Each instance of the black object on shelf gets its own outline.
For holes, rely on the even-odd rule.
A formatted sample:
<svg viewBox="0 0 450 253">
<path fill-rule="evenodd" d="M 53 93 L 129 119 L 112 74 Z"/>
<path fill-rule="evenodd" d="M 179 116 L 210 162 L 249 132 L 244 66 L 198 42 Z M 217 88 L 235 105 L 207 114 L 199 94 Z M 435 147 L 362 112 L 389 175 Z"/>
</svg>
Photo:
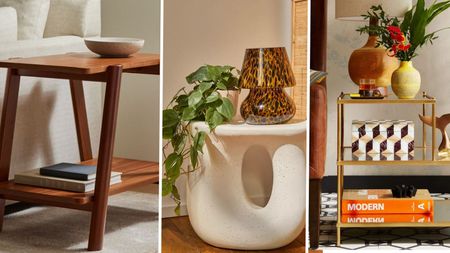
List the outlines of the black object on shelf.
<svg viewBox="0 0 450 253">
<path fill-rule="evenodd" d="M 411 198 L 415 196 L 417 192 L 417 188 L 415 186 L 411 185 L 396 185 L 391 189 L 394 198 Z"/>
</svg>

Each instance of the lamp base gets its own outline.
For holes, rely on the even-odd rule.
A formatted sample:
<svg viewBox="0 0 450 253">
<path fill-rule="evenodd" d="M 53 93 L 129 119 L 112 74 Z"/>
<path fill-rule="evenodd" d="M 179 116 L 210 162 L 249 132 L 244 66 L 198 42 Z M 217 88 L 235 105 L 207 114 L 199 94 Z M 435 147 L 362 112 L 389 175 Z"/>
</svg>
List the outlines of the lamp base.
<svg viewBox="0 0 450 253">
<path fill-rule="evenodd" d="M 263 125 L 278 124 L 287 122 L 295 115 L 296 109 L 295 104 L 291 97 L 286 92 L 283 88 L 251 88 L 248 97 L 243 102 L 241 106 L 240 112 L 246 123 L 256 125 Z"/>
</svg>

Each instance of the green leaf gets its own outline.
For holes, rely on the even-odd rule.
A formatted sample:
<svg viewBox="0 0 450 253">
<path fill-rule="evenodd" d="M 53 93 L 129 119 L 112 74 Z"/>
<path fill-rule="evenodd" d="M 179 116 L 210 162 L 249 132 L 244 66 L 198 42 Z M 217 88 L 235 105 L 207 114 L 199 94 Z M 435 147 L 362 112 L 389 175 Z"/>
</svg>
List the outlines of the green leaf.
<svg viewBox="0 0 450 253">
<path fill-rule="evenodd" d="M 169 195 L 172 191 L 172 183 L 168 180 L 164 178 L 163 180 L 162 178 L 162 196 L 165 196 Z"/>
<path fill-rule="evenodd" d="M 223 90 L 227 90 L 227 86 L 222 82 L 220 82 L 216 84 L 218 88 L 218 89 Z"/>
<path fill-rule="evenodd" d="M 184 107 L 188 106 L 188 95 L 183 95 L 185 94 L 178 96 L 177 100 L 176 98 L 176 102 L 177 102 L 179 106 Z"/>
<path fill-rule="evenodd" d="M 180 200 L 180 195 L 178 189 L 174 184 L 172 187 L 172 194 L 175 200 L 179 202 Z"/>
<path fill-rule="evenodd" d="M 171 139 L 173 136 L 175 132 L 175 127 L 163 127 L 162 131 L 163 133 L 163 139 Z"/>
<path fill-rule="evenodd" d="M 215 91 L 211 93 L 206 99 L 206 103 L 210 103 L 214 102 L 218 100 L 220 96 L 218 92 Z"/>
<path fill-rule="evenodd" d="M 186 80 L 188 84 L 192 84 L 196 82 L 209 81 L 211 80 L 208 77 L 208 71 L 207 66 L 202 66 L 194 72 L 187 76 L 186 79 Z"/>
<path fill-rule="evenodd" d="M 172 182 L 178 178 L 180 174 L 180 169 L 183 162 L 183 156 L 179 154 L 175 153 L 171 153 L 166 159 L 164 165 L 165 163 L 165 169 L 167 178 Z"/>
<path fill-rule="evenodd" d="M 172 147 L 173 147 L 175 152 L 177 153 L 181 153 L 185 146 L 187 137 L 185 134 L 177 134 L 175 135 L 174 135 L 171 141 Z"/>
<path fill-rule="evenodd" d="M 231 120 L 233 117 L 235 113 L 234 114 L 234 109 L 233 105 L 229 99 L 227 98 L 222 98 L 222 103 L 217 109 L 218 112 L 222 115 L 228 120 Z"/>
<path fill-rule="evenodd" d="M 211 130 L 213 130 L 218 126 L 222 124 L 224 120 L 223 121 L 223 116 L 216 110 L 211 111 L 213 112 L 207 112 L 207 116 L 206 120 Z"/>
<path fill-rule="evenodd" d="M 203 93 L 208 90 L 211 89 L 212 85 L 213 87 L 213 83 L 211 82 L 202 82 L 201 84 L 200 82 L 199 89 L 201 92 L 202 93 Z"/>
<path fill-rule="evenodd" d="M 194 119 L 196 117 L 196 113 L 194 108 L 190 107 L 188 107 L 184 109 L 183 112 L 182 116 L 182 120 L 187 121 Z"/>
<path fill-rule="evenodd" d="M 194 139 L 195 141 L 195 146 L 198 151 L 202 153 L 203 151 L 203 147 L 205 142 L 206 134 L 205 132 L 201 131 L 197 133 Z"/>
<path fill-rule="evenodd" d="M 197 168 L 198 156 L 198 151 L 196 147 L 192 146 L 190 149 L 190 157 L 192 168 L 195 169 Z"/>
<path fill-rule="evenodd" d="M 171 109 L 165 109 L 167 110 L 163 110 L 163 128 L 165 128 L 175 126 L 179 123 L 178 113 L 175 110 Z"/>
<path fill-rule="evenodd" d="M 202 99 L 202 92 L 199 90 L 195 90 L 189 95 L 188 102 L 189 107 L 193 107 L 199 103 Z"/>
</svg>

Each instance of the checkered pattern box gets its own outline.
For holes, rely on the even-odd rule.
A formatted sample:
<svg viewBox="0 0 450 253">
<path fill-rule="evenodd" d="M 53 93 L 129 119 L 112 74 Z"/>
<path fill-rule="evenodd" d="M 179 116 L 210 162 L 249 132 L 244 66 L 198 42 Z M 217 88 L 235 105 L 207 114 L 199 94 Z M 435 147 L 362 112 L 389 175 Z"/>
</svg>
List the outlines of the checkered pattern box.
<svg viewBox="0 0 450 253">
<path fill-rule="evenodd" d="M 409 154 L 413 155 L 414 149 L 414 124 L 412 121 L 400 120 L 378 120 L 364 121 L 354 120 L 352 123 L 352 150 L 353 154 Z"/>
</svg>

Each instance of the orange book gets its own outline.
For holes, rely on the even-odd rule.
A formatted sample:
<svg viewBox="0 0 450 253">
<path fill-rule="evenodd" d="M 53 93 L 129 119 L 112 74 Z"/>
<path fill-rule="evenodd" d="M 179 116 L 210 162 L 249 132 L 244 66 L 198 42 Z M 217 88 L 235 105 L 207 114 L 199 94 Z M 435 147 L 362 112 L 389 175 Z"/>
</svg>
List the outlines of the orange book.
<svg viewBox="0 0 450 253">
<path fill-rule="evenodd" d="M 433 223 L 433 218 L 432 214 L 364 214 L 362 215 L 342 215 L 341 219 L 342 223 Z"/>
<path fill-rule="evenodd" d="M 366 214 L 428 214 L 433 212 L 433 201 L 429 192 L 425 189 L 419 189 L 415 197 L 411 198 L 394 198 L 390 189 L 377 189 L 375 190 L 345 190 L 343 195 L 342 204 L 342 214 L 349 214 L 353 215 Z"/>
</svg>

